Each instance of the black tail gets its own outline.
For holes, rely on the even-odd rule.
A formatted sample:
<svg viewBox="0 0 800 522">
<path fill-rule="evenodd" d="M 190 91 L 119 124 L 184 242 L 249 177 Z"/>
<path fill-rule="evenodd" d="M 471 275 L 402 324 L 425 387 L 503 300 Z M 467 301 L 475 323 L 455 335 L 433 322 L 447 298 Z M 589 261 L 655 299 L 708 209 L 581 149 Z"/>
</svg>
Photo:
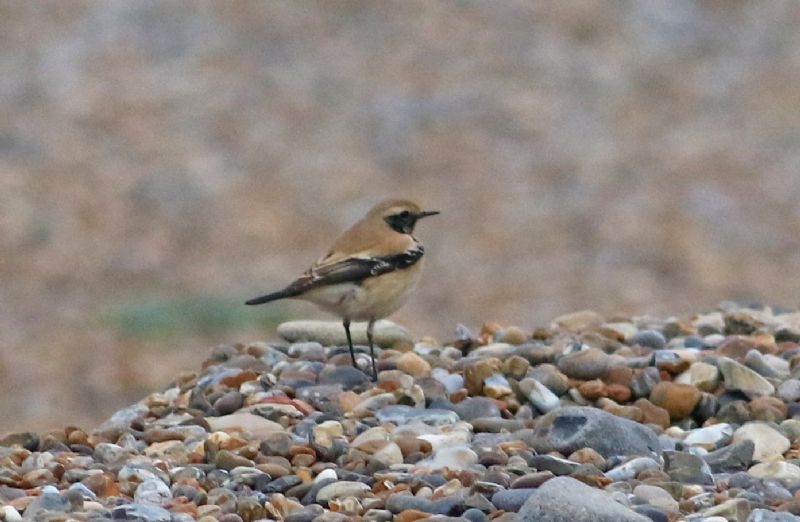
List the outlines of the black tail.
<svg viewBox="0 0 800 522">
<path fill-rule="evenodd" d="M 285 298 L 293 296 L 292 294 L 283 290 L 275 292 L 263 296 L 246 301 L 245 305 L 258 305 Z"/>
</svg>

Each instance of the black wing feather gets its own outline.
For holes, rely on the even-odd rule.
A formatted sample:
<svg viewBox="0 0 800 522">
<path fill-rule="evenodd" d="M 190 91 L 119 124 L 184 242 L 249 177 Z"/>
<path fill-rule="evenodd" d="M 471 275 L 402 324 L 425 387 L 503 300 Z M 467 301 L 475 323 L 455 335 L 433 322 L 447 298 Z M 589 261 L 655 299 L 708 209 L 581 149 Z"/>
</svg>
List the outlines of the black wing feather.
<svg viewBox="0 0 800 522">
<path fill-rule="evenodd" d="M 415 264 L 424 254 L 424 248 L 419 244 L 417 247 L 398 254 L 368 258 L 348 258 L 332 264 L 313 268 L 307 273 L 282 290 L 246 302 L 250 305 L 261 304 L 279 299 L 298 296 L 317 287 L 351 282 L 356 283 L 368 278 L 407 268 Z"/>
</svg>

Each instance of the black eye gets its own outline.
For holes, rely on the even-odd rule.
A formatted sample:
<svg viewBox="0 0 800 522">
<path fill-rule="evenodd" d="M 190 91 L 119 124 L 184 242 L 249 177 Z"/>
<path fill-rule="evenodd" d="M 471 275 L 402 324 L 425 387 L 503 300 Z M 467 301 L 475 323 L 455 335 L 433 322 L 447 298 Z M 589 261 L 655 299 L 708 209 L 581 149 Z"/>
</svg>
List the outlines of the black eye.
<svg viewBox="0 0 800 522">
<path fill-rule="evenodd" d="M 406 219 L 410 216 L 410 212 L 406 210 L 399 213 L 399 217 L 405 219 Z"/>
</svg>

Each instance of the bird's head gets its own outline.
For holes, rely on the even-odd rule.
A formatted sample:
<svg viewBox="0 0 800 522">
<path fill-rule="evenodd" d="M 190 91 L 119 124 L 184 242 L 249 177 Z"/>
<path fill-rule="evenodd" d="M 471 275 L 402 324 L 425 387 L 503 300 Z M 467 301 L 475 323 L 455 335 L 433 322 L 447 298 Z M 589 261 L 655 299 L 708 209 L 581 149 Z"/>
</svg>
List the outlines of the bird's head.
<svg viewBox="0 0 800 522">
<path fill-rule="evenodd" d="M 412 202 L 404 200 L 388 200 L 377 205 L 369 212 L 372 216 L 380 218 L 390 227 L 398 233 L 411 234 L 418 220 L 425 217 L 439 214 L 439 211 L 424 211 L 416 204 Z"/>
</svg>

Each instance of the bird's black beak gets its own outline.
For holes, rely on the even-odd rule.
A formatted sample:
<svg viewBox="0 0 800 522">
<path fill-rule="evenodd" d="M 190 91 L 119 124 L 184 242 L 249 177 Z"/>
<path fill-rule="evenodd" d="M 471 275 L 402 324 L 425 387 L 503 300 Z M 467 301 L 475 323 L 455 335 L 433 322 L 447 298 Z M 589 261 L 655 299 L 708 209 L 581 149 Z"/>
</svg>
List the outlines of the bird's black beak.
<svg viewBox="0 0 800 522">
<path fill-rule="evenodd" d="M 440 212 L 438 211 L 422 211 L 415 214 L 416 219 L 420 219 L 426 217 L 440 214 Z"/>
</svg>

